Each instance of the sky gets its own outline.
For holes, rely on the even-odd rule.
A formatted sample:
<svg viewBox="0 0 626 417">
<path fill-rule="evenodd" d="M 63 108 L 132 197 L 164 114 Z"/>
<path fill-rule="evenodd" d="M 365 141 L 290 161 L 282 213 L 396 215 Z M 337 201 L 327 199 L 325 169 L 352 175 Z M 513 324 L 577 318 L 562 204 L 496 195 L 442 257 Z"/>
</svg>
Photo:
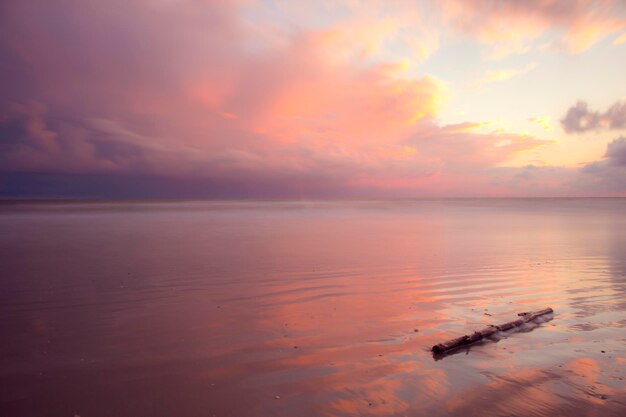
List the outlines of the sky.
<svg viewBox="0 0 626 417">
<path fill-rule="evenodd" d="M 40 198 L 392 198 L 626 196 L 626 2 L 622 0 L 445 0 L 439 1 L 363 0 L 221 0 L 2 0 L 0 10 L 0 197 Z"/>
</svg>

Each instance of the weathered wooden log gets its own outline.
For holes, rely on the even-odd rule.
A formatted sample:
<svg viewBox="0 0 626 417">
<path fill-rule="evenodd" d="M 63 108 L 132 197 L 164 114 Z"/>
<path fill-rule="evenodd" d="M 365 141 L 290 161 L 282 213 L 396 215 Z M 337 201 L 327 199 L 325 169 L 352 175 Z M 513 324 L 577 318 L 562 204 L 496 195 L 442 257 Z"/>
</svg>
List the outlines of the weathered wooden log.
<svg viewBox="0 0 626 417">
<path fill-rule="evenodd" d="M 432 352 L 436 354 L 440 354 L 462 346 L 465 346 L 474 343 L 499 331 L 505 331 L 529 322 L 540 316 L 553 312 L 553 309 L 549 307 L 535 312 L 526 312 L 517 314 L 522 318 L 499 325 L 490 325 L 487 327 L 470 335 L 466 335 L 432 346 Z"/>
</svg>

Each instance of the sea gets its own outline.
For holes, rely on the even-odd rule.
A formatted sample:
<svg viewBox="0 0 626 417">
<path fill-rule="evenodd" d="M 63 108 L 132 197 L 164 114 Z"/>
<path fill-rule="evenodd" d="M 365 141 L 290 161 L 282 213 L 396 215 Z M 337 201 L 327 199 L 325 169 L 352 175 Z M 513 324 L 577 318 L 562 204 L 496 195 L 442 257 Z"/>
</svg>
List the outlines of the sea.
<svg viewBox="0 0 626 417">
<path fill-rule="evenodd" d="M 540 199 L 500 199 L 268 201 L 0 201 L 0 415 L 9 417 L 382 416 L 626 416 L 626 198 Z M 548 307 L 555 311 L 535 321 L 441 355 L 431 353 L 432 345 L 519 318 L 518 314 Z"/>
</svg>

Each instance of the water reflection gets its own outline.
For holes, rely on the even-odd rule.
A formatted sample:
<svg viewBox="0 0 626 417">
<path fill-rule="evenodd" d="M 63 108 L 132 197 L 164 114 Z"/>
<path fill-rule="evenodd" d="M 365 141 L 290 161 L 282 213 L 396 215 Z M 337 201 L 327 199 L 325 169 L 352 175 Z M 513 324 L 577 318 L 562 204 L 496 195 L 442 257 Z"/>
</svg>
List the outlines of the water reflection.
<svg viewBox="0 0 626 417">
<path fill-rule="evenodd" d="M 625 200 L 558 200 L 476 200 L 397 202 L 126 203 L 0 206 L 0 312 L 5 319 L 0 324 L 0 414 L 13 416 L 260 415 L 338 416 L 343 415 L 581 415 L 623 415 L 626 402 L 623 366 L 626 356 L 623 340 L 626 243 Z M 435 362 L 428 349 L 435 343 L 514 318 L 518 312 L 553 306 L 556 316 L 531 332 L 514 332 L 505 339 L 487 342 Z"/>
</svg>

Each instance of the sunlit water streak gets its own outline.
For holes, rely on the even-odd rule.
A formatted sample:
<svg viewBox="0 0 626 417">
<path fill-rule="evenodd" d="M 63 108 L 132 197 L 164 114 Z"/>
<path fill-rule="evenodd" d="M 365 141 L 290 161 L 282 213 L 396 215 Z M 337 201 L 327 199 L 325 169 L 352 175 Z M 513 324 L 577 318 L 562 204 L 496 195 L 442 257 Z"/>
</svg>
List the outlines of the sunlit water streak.
<svg viewBox="0 0 626 417">
<path fill-rule="evenodd" d="M 622 199 L 450 200 L 347 202 L 198 202 L 0 203 L 0 416 L 264 416 L 419 415 L 484 416 L 523 415 L 620 416 L 626 414 L 625 370 L 626 356 L 626 202 Z M 515 314 L 548 306 L 556 310 L 553 319 L 435 360 L 427 349 L 437 342 L 517 318 Z"/>
</svg>

